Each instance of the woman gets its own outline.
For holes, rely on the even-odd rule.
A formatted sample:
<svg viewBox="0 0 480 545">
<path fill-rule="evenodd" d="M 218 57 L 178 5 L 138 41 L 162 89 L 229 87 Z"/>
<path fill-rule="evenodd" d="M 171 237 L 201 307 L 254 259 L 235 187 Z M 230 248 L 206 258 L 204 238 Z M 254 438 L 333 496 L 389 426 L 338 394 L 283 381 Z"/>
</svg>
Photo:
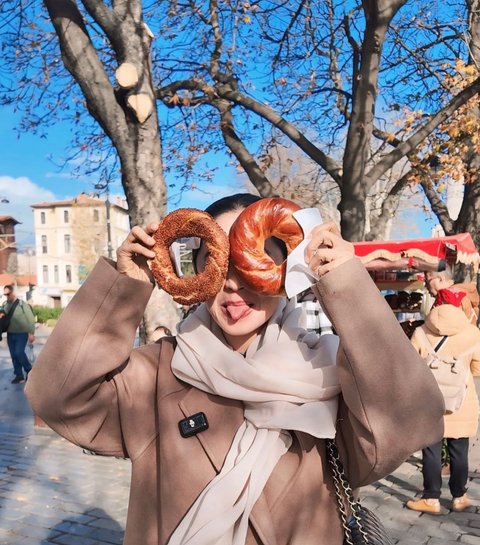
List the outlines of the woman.
<svg viewBox="0 0 480 545">
<path fill-rule="evenodd" d="M 452 497 L 451 510 L 459 512 L 471 506 L 472 502 L 467 494 L 469 437 L 476 437 L 478 428 L 479 406 L 473 376 L 480 376 L 480 330 L 472 324 L 464 312 L 463 300 L 468 298 L 464 292 L 451 291 L 450 287 L 453 283 L 449 275 L 438 275 L 429 277 L 436 297 L 432 310 L 427 315 L 424 325 L 414 331 L 411 341 L 422 357 L 427 357 L 431 349 L 437 347 L 442 340 L 439 354 L 458 358 L 462 353 L 470 368 L 466 397 L 459 410 L 445 416 L 445 429 L 444 436 L 447 440 L 450 470 L 449 487 Z M 407 501 L 407 508 L 435 515 L 441 513 L 440 501 L 442 482 L 442 440 L 424 448 L 422 453 L 423 493 L 421 498 Z"/>
<path fill-rule="evenodd" d="M 154 257 L 152 235 L 158 226 L 134 227 L 117 252 L 117 263 L 101 260 L 65 311 L 42 352 L 26 388 L 34 411 L 66 439 L 100 454 L 131 457 L 132 479 L 125 545 L 187 544 L 340 545 L 343 538 L 330 471 L 325 460 L 325 438 L 335 436 L 351 484 L 356 487 L 372 482 L 394 470 L 410 453 L 442 437 L 443 402 L 431 373 L 421 361 L 349 244 L 330 223 L 315 227 L 305 253 L 306 262 L 320 279 L 313 288 L 341 340 L 331 334 L 303 342 L 298 313 L 286 299 L 262 296 L 243 287 L 231 267 L 222 289 L 180 324 L 175 339 L 163 339 L 160 343 L 132 349 L 134 336 L 154 284 L 147 261 Z M 207 209 L 226 233 L 242 210 L 258 198 L 242 194 L 222 199 Z M 273 260 L 283 260 L 282 247 L 273 239 L 265 244 Z M 194 258 L 200 271 L 206 257 L 202 246 Z M 428 393 L 431 401 L 426 408 L 422 401 Z"/>
</svg>

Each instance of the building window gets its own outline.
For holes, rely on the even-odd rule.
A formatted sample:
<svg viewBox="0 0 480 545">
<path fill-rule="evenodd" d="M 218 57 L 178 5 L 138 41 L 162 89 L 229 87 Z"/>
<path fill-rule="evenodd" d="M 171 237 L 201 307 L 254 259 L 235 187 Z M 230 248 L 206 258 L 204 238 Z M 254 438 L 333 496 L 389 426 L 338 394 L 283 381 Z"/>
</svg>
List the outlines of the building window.
<svg viewBox="0 0 480 545">
<path fill-rule="evenodd" d="M 40 214 L 40 218 L 41 224 L 45 224 L 46 222 L 46 215 L 44 211 L 41 211 Z"/>
<path fill-rule="evenodd" d="M 64 210 L 64 223 L 69 223 L 69 212 L 68 210 Z"/>
<path fill-rule="evenodd" d="M 43 265 L 42 271 L 43 275 L 43 281 L 46 285 L 47 284 L 49 280 L 48 277 L 48 267 L 47 265 Z"/>
<path fill-rule="evenodd" d="M 42 235 L 41 238 L 42 253 L 47 255 L 48 251 L 47 242 L 47 237 L 46 235 Z"/>
<path fill-rule="evenodd" d="M 93 221 L 95 222 L 99 222 L 99 210 L 97 209 L 93 209 Z"/>
<path fill-rule="evenodd" d="M 66 273 L 66 283 L 72 283 L 72 270 L 71 265 L 66 265 L 65 271 Z"/>
<path fill-rule="evenodd" d="M 54 280 L 55 284 L 59 284 L 59 267 L 58 265 L 54 265 Z"/>
<path fill-rule="evenodd" d="M 64 236 L 64 249 L 65 253 L 69 253 L 71 252 L 70 235 L 66 234 Z"/>
</svg>

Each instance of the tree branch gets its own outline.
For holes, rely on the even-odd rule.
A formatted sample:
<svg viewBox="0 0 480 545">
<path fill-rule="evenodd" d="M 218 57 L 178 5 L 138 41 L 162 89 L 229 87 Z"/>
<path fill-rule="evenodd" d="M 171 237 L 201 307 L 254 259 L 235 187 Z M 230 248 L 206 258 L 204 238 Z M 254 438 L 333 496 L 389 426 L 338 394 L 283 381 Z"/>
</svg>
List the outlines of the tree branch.
<svg viewBox="0 0 480 545">
<path fill-rule="evenodd" d="M 297 128 L 287 121 L 270 107 L 251 98 L 238 91 L 231 90 L 231 87 L 224 85 L 219 85 L 214 88 L 207 85 L 204 81 L 196 79 L 191 79 L 174 82 L 164 87 L 157 89 L 156 94 L 157 98 L 164 101 L 168 106 L 172 107 L 172 98 L 180 89 L 195 90 L 203 91 L 207 93 L 206 101 L 213 105 L 216 96 L 225 99 L 242 106 L 246 109 L 255 113 L 272 124 L 284 134 L 321 167 L 340 185 L 341 183 L 341 167 L 338 162 L 327 156 L 302 134 Z"/>
<path fill-rule="evenodd" d="M 474 82 L 452 98 L 450 102 L 429 120 L 424 126 L 419 129 L 407 140 L 402 142 L 393 150 L 382 158 L 367 174 L 365 178 L 369 188 L 386 172 L 401 159 L 410 153 L 430 134 L 442 123 L 446 121 L 458 108 L 467 102 L 471 98 L 480 92 L 480 78 L 477 78 Z"/>
<path fill-rule="evenodd" d="M 81 0 L 87 11 L 108 37 L 117 50 L 116 43 L 118 40 L 118 29 L 119 21 L 114 12 L 108 8 L 104 1 L 98 0 Z"/>
<path fill-rule="evenodd" d="M 371 226 L 370 231 L 365 236 L 366 240 L 377 240 L 385 231 L 388 223 L 394 215 L 403 192 L 408 183 L 412 174 L 411 170 L 398 179 L 382 202 L 381 211 L 377 218 L 371 218 L 370 222 Z"/>
<path fill-rule="evenodd" d="M 217 80 L 220 70 L 220 61 L 222 50 L 222 36 L 219 25 L 218 16 L 218 7 L 217 0 L 210 0 L 209 4 L 210 18 L 210 24 L 213 32 L 215 45 L 213 51 L 211 55 L 210 68 L 210 72 L 214 80 Z"/>
<path fill-rule="evenodd" d="M 231 105 L 226 101 L 217 101 L 217 108 L 220 113 L 221 122 L 220 125 L 223 137 L 227 146 L 233 153 L 248 176 L 250 180 L 258 190 L 261 196 L 266 197 L 271 196 L 275 193 L 274 188 L 257 163 L 238 136 L 234 128 L 233 117 L 231 111 Z"/>
<path fill-rule="evenodd" d="M 81 88 L 85 96 L 87 105 L 90 112 L 112 140 L 117 141 L 119 136 L 125 137 L 127 126 L 124 120 L 124 112 L 117 102 L 113 87 L 90 39 L 82 17 L 75 3 L 71 0 L 43 0 L 46 6 L 58 36 L 64 64 Z"/>
<path fill-rule="evenodd" d="M 454 221 L 450 218 L 447 206 L 441 199 L 436 190 L 432 186 L 429 180 L 423 179 L 420 183 L 429 202 L 432 210 L 439 220 L 443 228 L 446 233 L 453 233 L 454 225 Z"/>
<path fill-rule="evenodd" d="M 216 89 L 219 96 L 229 100 L 236 104 L 241 105 L 245 108 L 255 113 L 269 122 L 283 133 L 313 160 L 327 172 L 340 186 L 341 183 L 341 167 L 339 163 L 326 155 L 301 133 L 298 129 L 270 107 L 255 100 L 237 91 L 232 91 L 226 86 L 218 86 Z"/>
</svg>

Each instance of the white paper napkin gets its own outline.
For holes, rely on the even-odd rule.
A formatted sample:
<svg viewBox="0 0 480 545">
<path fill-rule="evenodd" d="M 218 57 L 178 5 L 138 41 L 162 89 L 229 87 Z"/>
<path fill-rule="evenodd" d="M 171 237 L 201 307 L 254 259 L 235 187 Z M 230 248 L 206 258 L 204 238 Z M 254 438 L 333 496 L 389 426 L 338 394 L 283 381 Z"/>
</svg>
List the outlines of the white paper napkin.
<svg viewBox="0 0 480 545">
<path fill-rule="evenodd" d="M 289 255 L 287 259 L 286 267 L 285 290 L 288 298 L 290 298 L 305 290 L 318 280 L 318 277 L 312 273 L 305 262 L 304 255 L 306 247 L 310 241 L 309 235 L 313 228 L 322 223 L 322 219 L 318 208 L 308 208 L 297 211 L 293 215 L 300 225 L 304 234 L 304 239 Z"/>
</svg>

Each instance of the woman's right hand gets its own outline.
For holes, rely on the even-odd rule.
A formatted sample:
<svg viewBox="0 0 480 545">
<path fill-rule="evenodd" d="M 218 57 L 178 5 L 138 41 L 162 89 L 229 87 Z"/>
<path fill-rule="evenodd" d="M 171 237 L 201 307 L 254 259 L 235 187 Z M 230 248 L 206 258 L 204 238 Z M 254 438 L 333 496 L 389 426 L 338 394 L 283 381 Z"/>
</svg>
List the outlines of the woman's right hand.
<svg viewBox="0 0 480 545">
<path fill-rule="evenodd" d="M 117 256 L 117 262 L 116 267 L 118 272 L 126 275 L 134 279 L 155 283 L 153 275 L 147 262 L 155 257 L 155 253 L 152 249 L 155 243 L 155 239 L 151 236 L 158 228 L 158 223 L 153 223 L 144 228 L 137 226 L 133 227 L 125 240 L 116 252 Z"/>
</svg>

